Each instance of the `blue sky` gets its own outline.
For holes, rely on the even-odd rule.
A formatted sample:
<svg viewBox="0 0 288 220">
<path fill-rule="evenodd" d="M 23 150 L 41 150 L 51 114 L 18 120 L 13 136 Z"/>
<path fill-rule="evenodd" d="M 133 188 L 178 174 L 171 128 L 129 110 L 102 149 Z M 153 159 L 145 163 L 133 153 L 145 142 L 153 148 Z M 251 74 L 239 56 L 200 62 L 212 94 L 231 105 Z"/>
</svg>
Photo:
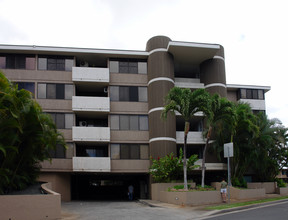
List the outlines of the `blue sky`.
<svg viewBox="0 0 288 220">
<path fill-rule="evenodd" d="M 199 1 L 189 0 L 93 0 L 21 0 L 0 0 L 0 25 L 1 31 L 0 44 L 59 46 L 140 50 L 145 50 L 146 42 L 155 35 L 165 35 L 176 41 L 181 41 L 211 43 L 217 43 L 223 45 L 225 50 L 226 76 L 227 84 L 238 84 L 271 86 L 271 90 L 266 95 L 266 107 L 269 118 L 278 118 L 288 127 L 288 101 L 286 97 L 287 71 L 288 32 L 287 28 L 288 14 L 285 0 L 262 1 L 256 0 L 203 0 Z"/>
</svg>

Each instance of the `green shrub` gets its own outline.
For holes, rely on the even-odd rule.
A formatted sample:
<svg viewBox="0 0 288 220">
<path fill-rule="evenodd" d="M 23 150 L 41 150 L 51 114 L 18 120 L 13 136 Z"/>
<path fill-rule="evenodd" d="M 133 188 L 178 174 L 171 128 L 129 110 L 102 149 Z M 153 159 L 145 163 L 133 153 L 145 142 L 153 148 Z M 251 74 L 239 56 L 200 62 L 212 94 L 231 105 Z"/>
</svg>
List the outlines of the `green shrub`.
<svg viewBox="0 0 288 220">
<path fill-rule="evenodd" d="M 287 185 L 283 180 L 283 179 L 276 178 L 275 181 L 277 182 L 277 186 L 280 187 L 286 187 Z"/>
</svg>

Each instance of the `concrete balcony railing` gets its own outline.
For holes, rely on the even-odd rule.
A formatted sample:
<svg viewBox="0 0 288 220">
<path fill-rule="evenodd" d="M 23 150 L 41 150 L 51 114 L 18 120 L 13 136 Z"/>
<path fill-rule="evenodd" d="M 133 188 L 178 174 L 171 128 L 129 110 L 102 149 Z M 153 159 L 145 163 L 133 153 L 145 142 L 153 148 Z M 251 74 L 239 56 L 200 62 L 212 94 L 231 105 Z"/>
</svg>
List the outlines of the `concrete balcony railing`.
<svg viewBox="0 0 288 220">
<path fill-rule="evenodd" d="M 252 110 L 266 110 L 265 101 L 266 100 L 250 99 L 240 99 L 239 102 L 241 102 L 248 103 L 250 106 Z"/>
<path fill-rule="evenodd" d="M 187 144 L 205 144 L 205 141 L 203 137 L 203 133 L 201 131 L 199 132 L 191 131 L 188 133 L 187 140 Z M 184 144 L 184 132 L 177 131 L 176 134 L 176 140 L 177 144 Z"/>
<path fill-rule="evenodd" d="M 98 68 L 80 67 L 73 67 L 72 70 L 72 78 L 73 82 L 94 82 L 109 83 L 109 68 Z"/>
<path fill-rule="evenodd" d="M 111 168 L 110 157 L 73 157 L 73 171 L 93 172 L 110 172 L 111 170 Z"/>
<path fill-rule="evenodd" d="M 73 141 L 79 142 L 83 141 L 88 142 L 110 142 L 110 127 L 72 127 L 72 137 Z"/>
<path fill-rule="evenodd" d="M 197 89 L 200 88 L 204 88 L 204 84 L 202 83 L 200 83 L 200 79 L 196 78 L 175 78 L 175 86 L 182 88 L 193 88 Z"/>
<path fill-rule="evenodd" d="M 72 109 L 73 111 L 100 112 L 109 112 L 110 110 L 110 102 L 109 97 L 93 97 L 77 96 L 73 96 L 72 99 Z"/>
</svg>

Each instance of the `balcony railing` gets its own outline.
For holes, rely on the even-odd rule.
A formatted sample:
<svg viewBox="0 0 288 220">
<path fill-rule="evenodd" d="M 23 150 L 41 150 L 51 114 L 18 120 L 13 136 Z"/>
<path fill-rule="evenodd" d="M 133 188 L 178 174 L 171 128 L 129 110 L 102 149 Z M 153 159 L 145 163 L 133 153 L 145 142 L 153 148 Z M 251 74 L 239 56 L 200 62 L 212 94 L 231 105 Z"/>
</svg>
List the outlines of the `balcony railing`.
<svg viewBox="0 0 288 220">
<path fill-rule="evenodd" d="M 191 131 L 188 133 L 187 140 L 187 144 L 205 144 L 205 141 L 203 137 L 203 133 L 201 131 L 197 132 L 193 131 Z M 176 134 L 176 138 L 177 144 L 184 144 L 184 132 L 177 131 Z"/>
<path fill-rule="evenodd" d="M 73 82 L 94 82 L 109 83 L 109 69 L 107 68 L 99 68 L 81 67 L 73 67 L 72 70 L 72 78 Z"/>
<path fill-rule="evenodd" d="M 73 157 L 73 171 L 93 172 L 109 172 L 111 171 L 111 167 L 110 158 L 108 157 Z"/>
<path fill-rule="evenodd" d="M 204 88 L 204 84 L 202 83 L 200 83 L 200 79 L 196 78 L 175 78 L 175 86 L 182 88 L 193 88 L 197 89 L 200 88 Z"/>
<path fill-rule="evenodd" d="M 248 103 L 250 106 L 252 110 L 266 110 L 265 101 L 266 100 L 252 99 L 239 99 L 239 102 Z"/>
<path fill-rule="evenodd" d="M 110 142 L 110 127 L 72 127 L 72 137 L 73 141 L 79 142 L 83 141 L 88 142 Z"/>
<path fill-rule="evenodd" d="M 89 112 L 93 111 L 94 112 L 109 112 L 110 110 L 110 102 L 109 97 L 93 97 L 77 96 L 73 96 L 72 99 L 72 110 L 75 111 L 84 111 Z"/>
</svg>

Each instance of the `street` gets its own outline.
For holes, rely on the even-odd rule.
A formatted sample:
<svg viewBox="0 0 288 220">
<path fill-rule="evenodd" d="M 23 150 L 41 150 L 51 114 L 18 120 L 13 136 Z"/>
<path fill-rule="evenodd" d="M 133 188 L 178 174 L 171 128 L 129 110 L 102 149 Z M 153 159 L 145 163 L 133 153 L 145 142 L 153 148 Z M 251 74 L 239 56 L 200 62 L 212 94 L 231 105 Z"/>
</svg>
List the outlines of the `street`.
<svg viewBox="0 0 288 220">
<path fill-rule="evenodd" d="M 123 201 L 73 201 L 71 202 L 66 202 L 62 203 L 62 220 L 98 220 L 102 219 L 107 220 L 115 220 L 113 219 L 122 220 L 159 220 L 163 219 L 168 220 L 181 220 L 196 219 L 201 217 L 210 211 L 201 210 L 190 207 L 184 207 L 176 205 L 166 204 L 165 207 L 152 207 L 135 201 L 131 202 Z"/>
<path fill-rule="evenodd" d="M 257 207 L 240 210 L 216 215 L 214 217 L 210 217 L 202 218 L 200 219 L 213 220 L 244 220 L 242 219 L 249 220 L 268 220 L 272 219 L 283 220 L 287 220 L 288 218 L 288 201 L 286 200 L 284 201 L 279 201 L 275 203 L 269 204 L 263 204 Z"/>
</svg>

